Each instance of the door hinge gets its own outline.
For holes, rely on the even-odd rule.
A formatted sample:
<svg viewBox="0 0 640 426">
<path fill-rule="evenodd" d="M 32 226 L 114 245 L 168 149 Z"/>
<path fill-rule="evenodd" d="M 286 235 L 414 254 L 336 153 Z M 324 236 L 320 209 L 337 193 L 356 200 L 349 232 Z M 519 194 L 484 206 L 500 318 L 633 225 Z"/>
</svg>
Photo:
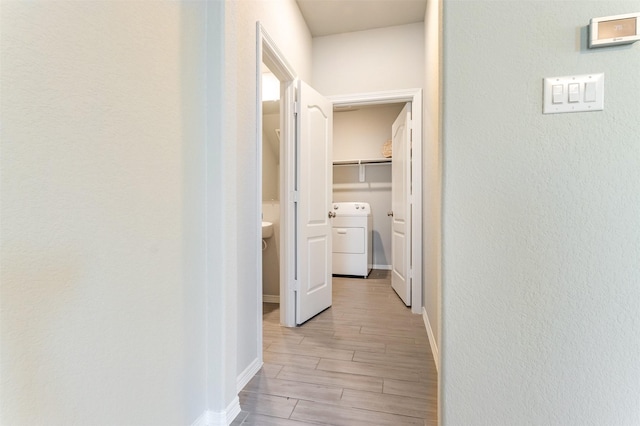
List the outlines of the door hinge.
<svg viewBox="0 0 640 426">
<path fill-rule="evenodd" d="M 413 279 L 413 270 L 411 269 L 409 269 L 407 275 L 407 276 L 409 279 Z"/>
<path fill-rule="evenodd" d="M 291 191 L 290 196 L 291 201 L 296 203 L 299 202 L 299 192 L 297 191 Z"/>
<path fill-rule="evenodd" d="M 295 101 L 294 104 L 294 114 L 297 115 L 300 113 L 300 103 L 297 101 Z"/>
<path fill-rule="evenodd" d="M 291 282 L 290 289 L 292 291 L 299 291 L 300 287 L 299 281 L 298 280 L 294 280 Z"/>
</svg>

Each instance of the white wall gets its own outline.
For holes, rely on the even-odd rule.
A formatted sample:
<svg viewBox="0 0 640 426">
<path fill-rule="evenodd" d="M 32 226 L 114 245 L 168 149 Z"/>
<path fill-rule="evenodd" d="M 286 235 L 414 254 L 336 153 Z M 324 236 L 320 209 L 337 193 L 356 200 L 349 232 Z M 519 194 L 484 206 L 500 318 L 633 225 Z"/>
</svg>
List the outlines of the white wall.
<svg viewBox="0 0 640 426">
<path fill-rule="evenodd" d="M 205 277 L 204 223 L 205 177 L 205 91 L 205 4 L 200 2 L 119 2 L 35 1 L 2 3 L 1 29 L 2 40 L 1 111 L 3 124 L 1 152 L 2 214 L 0 325 L 1 424 L 91 424 L 170 425 L 191 423 L 206 406 Z"/>
<path fill-rule="evenodd" d="M 639 95 L 640 44 L 596 50 L 585 49 L 589 18 L 640 11 L 640 1 L 444 1 L 444 151 L 442 359 L 443 425 L 640 425 L 638 397 L 640 391 L 640 284 L 637 261 L 640 257 L 640 108 Z M 542 77 L 590 73 L 605 72 L 605 110 L 600 112 L 542 115 Z"/>
<path fill-rule="evenodd" d="M 334 166 L 333 171 L 334 175 L 333 198 L 335 202 L 357 201 L 370 203 L 372 212 L 373 234 L 373 263 L 377 267 L 391 268 L 391 221 L 387 214 L 391 209 L 391 163 L 373 164 L 365 166 L 365 182 L 359 182 L 359 165 Z M 333 155 L 335 160 L 369 159 L 382 158 L 382 145 L 392 137 L 391 126 L 405 104 L 390 104 L 353 110 L 346 112 L 334 112 Z"/>
<path fill-rule="evenodd" d="M 280 296 L 280 269 L 279 265 L 280 259 L 280 205 L 279 201 L 264 201 L 262 205 L 263 220 L 273 223 L 273 236 L 265 240 L 266 244 L 266 248 L 262 247 L 262 277 L 263 281 L 262 294 L 269 296 Z M 262 299 L 267 302 L 274 303 L 273 298 L 270 300 Z"/>
<path fill-rule="evenodd" d="M 268 111 L 279 109 L 279 101 L 274 101 L 278 105 L 272 105 L 272 102 L 263 102 L 263 119 L 262 184 L 262 219 L 271 222 L 274 227 L 274 234 L 269 239 L 265 240 L 266 246 L 262 245 L 262 276 L 263 286 L 262 291 L 263 295 L 276 296 L 280 294 L 279 242 L 280 236 L 279 186 L 279 174 L 280 142 L 276 132 L 280 127 L 280 116 L 279 111 L 275 113 L 264 113 Z"/>
<path fill-rule="evenodd" d="M 424 79 L 424 23 L 417 23 L 378 29 L 313 38 L 313 87 L 325 96 L 423 87 Z"/>
<path fill-rule="evenodd" d="M 359 107 L 346 111 L 334 111 L 333 148 L 333 160 L 376 159 L 383 158 L 382 151 L 383 144 L 391 139 L 392 134 L 391 127 L 405 104 L 388 104 L 375 106 Z"/>
<path fill-rule="evenodd" d="M 275 130 L 280 128 L 280 113 L 274 114 L 263 114 L 263 129 L 262 136 L 263 140 L 262 155 L 262 200 L 265 201 L 279 200 L 279 164 L 280 150 L 279 141 Z"/>
<path fill-rule="evenodd" d="M 428 0 L 425 16 L 425 66 L 424 101 L 423 190 L 423 305 L 428 321 L 427 327 L 431 330 L 432 342 L 432 350 L 437 364 L 439 359 L 441 280 L 441 219 L 442 157 L 440 128 L 441 124 L 441 89 L 442 39 L 441 35 L 442 23 L 442 0 Z"/>
<path fill-rule="evenodd" d="M 257 184 L 260 159 L 257 155 L 256 136 L 257 121 L 256 112 L 256 21 L 260 21 L 298 75 L 308 82 L 311 77 L 311 36 L 294 0 L 253 0 L 249 1 L 229 1 L 225 3 L 225 118 L 224 139 L 233 149 L 225 158 L 230 175 L 225 190 L 230 193 L 228 203 L 224 206 L 226 216 L 234 218 L 228 224 L 230 231 L 234 233 L 234 243 L 229 245 L 225 260 L 233 275 L 229 277 L 229 284 L 235 287 L 235 299 L 229 302 L 237 306 L 237 328 L 231 325 L 227 332 L 237 336 L 237 357 L 236 376 L 240 374 L 257 362 L 259 335 L 262 331 L 257 326 L 261 307 L 257 306 L 258 258 L 261 254 L 260 223 L 261 201 L 258 197 L 259 191 Z"/>
<path fill-rule="evenodd" d="M 294 0 L 234 2 L 13 2 L 2 4 L 2 104 L 3 126 L 2 155 L 2 423 L 97 424 L 189 424 L 201 414 L 199 422 L 218 421 L 236 403 L 237 377 L 257 361 L 258 321 L 257 290 L 260 210 L 256 132 L 256 21 L 260 19 L 298 74 L 310 81 L 311 67 L 311 38 Z"/>
</svg>

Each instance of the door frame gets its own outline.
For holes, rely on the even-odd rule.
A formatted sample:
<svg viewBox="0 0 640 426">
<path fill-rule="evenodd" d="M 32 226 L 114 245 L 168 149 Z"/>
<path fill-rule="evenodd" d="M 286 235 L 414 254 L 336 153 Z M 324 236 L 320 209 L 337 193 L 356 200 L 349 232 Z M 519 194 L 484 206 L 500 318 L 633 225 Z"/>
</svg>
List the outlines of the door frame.
<svg viewBox="0 0 640 426">
<path fill-rule="evenodd" d="M 410 89 L 332 96 L 327 97 L 333 102 L 334 106 L 379 105 L 394 103 L 411 102 L 412 114 L 412 162 L 412 173 L 411 184 L 413 191 L 411 201 L 411 286 L 411 309 L 414 314 L 422 314 L 422 183 L 423 179 L 422 158 L 423 133 L 422 128 L 423 115 L 422 104 L 422 88 Z"/>
<path fill-rule="evenodd" d="M 297 75 L 294 70 L 260 22 L 256 23 L 256 42 L 257 124 L 256 128 L 257 172 L 257 215 L 256 219 L 257 235 L 256 247 L 261 247 L 262 175 L 262 72 L 261 67 L 263 62 L 280 81 L 280 174 L 279 202 L 280 206 L 280 262 L 280 324 L 290 327 L 295 327 L 295 295 L 293 290 L 295 274 L 295 230 L 293 226 L 295 210 L 293 187 L 295 180 L 295 120 L 293 115 L 294 109 Z M 258 349 L 260 365 L 263 359 L 262 342 L 262 266 L 258 270 L 256 290 L 260 312 L 257 319 L 259 332 Z M 258 249 L 256 255 L 256 265 L 262 265 L 262 251 Z"/>
</svg>

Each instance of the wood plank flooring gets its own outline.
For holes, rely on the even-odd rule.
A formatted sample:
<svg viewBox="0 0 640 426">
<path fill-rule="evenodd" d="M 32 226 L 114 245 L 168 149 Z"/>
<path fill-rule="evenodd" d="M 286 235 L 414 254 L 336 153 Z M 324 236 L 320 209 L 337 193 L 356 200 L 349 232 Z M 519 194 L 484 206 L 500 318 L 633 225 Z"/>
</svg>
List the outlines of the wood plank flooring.
<svg viewBox="0 0 640 426">
<path fill-rule="evenodd" d="M 391 288 L 389 271 L 374 270 L 368 279 L 333 277 L 333 306 L 300 327 L 288 328 L 279 326 L 279 310 L 277 304 L 264 304 L 263 321 L 264 366 L 240 393 L 241 412 L 231 425 L 290 426 L 317 425 L 354 426 L 397 426 L 404 425 L 437 426 L 437 375 L 422 317 L 411 313 Z"/>
</svg>

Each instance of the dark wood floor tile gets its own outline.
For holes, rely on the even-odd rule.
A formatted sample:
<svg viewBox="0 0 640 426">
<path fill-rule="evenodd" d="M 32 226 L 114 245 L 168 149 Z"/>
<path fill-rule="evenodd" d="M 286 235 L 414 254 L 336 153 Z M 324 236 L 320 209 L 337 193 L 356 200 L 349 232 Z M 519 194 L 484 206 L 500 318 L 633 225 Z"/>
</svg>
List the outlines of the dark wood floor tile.
<svg viewBox="0 0 640 426">
<path fill-rule="evenodd" d="M 364 351 L 356 351 L 353 357 L 353 361 L 394 366 L 401 365 L 404 367 L 411 367 L 416 371 L 427 372 L 429 368 L 430 357 L 428 357 L 426 353 L 410 355 L 402 355 L 390 353 L 383 353 Z"/>
<path fill-rule="evenodd" d="M 424 374 L 416 373 L 413 369 L 404 367 L 392 367 L 385 365 L 346 361 L 326 359 L 321 359 L 316 368 L 322 370 L 376 377 L 389 378 L 400 380 L 413 381 L 419 381 Z"/>
<path fill-rule="evenodd" d="M 263 356 L 264 362 L 271 364 L 283 366 L 288 365 L 294 365 L 312 368 L 315 368 L 320 360 L 320 358 L 316 357 L 297 355 L 282 353 L 268 352 L 264 351 Z"/>
<path fill-rule="evenodd" d="M 255 392 L 242 391 L 239 395 L 241 409 L 248 412 L 276 417 L 289 418 L 298 400 L 292 398 L 263 394 L 253 393 Z"/>
<path fill-rule="evenodd" d="M 292 419 L 309 421 L 320 421 L 324 424 L 338 426 L 424 426 L 424 420 L 420 418 L 415 418 L 376 411 L 365 410 L 353 407 L 335 406 L 304 401 L 300 401 L 295 408 L 291 417 Z"/>
<path fill-rule="evenodd" d="M 347 389 L 361 390 L 373 392 L 382 392 L 383 388 L 383 378 L 357 375 L 313 369 L 296 367 L 297 366 L 285 366 L 279 373 L 277 378 L 285 380 L 290 380 L 325 385 Z"/>
<path fill-rule="evenodd" d="M 289 426 L 320 425 L 351 426 L 391 426 L 412 425 L 437 426 L 437 375 L 422 317 L 411 313 L 391 288 L 389 271 L 372 271 L 372 279 L 333 277 L 333 306 L 299 327 L 290 328 L 280 327 L 279 305 L 267 303 L 263 304 L 263 352 L 264 366 L 240 394 L 242 411 L 232 425 Z"/>
<path fill-rule="evenodd" d="M 342 402 L 350 406 L 358 408 L 395 414 L 402 415 L 424 419 L 427 414 L 427 401 L 423 398 L 415 398 L 411 397 L 376 393 L 345 389 L 342 396 Z"/>
<path fill-rule="evenodd" d="M 387 344 L 380 342 L 376 342 L 331 336 L 310 336 L 304 338 L 299 344 L 303 346 L 320 346 L 332 349 L 340 349 L 354 351 L 358 350 L 362 351 L 381 352 L 387 352 Z"/>
<path fill-rule="evenodd" d="M 294 345 L 283 343 L 273 343 L 268 347 L 268 352 L 273 353 L 278 353 L 298 355 L 309 356 L 324 358 L 344 360 L 352 360 L 355 351 L 350 350 L 345 350 L 319 346 L 307 345 Z"/>
<path fill-rule="evenodd" d="M 323 424 L 321 423 L 300 421 L 288 419 L 285 419 L 274 417 L 251 413 L 241 424 L 243 426 L 305 426 Z"/>
<path fill-rule="evenodd" d="M 260 393 L 266 395 L 270 395 L 321 402 L 335 402 L 340 400 L 343 391 L 342 388 L 318 385 L 302 382 L 272 378 L 256 375 L 245 387 L 243 391 Z"/>
</svg>

